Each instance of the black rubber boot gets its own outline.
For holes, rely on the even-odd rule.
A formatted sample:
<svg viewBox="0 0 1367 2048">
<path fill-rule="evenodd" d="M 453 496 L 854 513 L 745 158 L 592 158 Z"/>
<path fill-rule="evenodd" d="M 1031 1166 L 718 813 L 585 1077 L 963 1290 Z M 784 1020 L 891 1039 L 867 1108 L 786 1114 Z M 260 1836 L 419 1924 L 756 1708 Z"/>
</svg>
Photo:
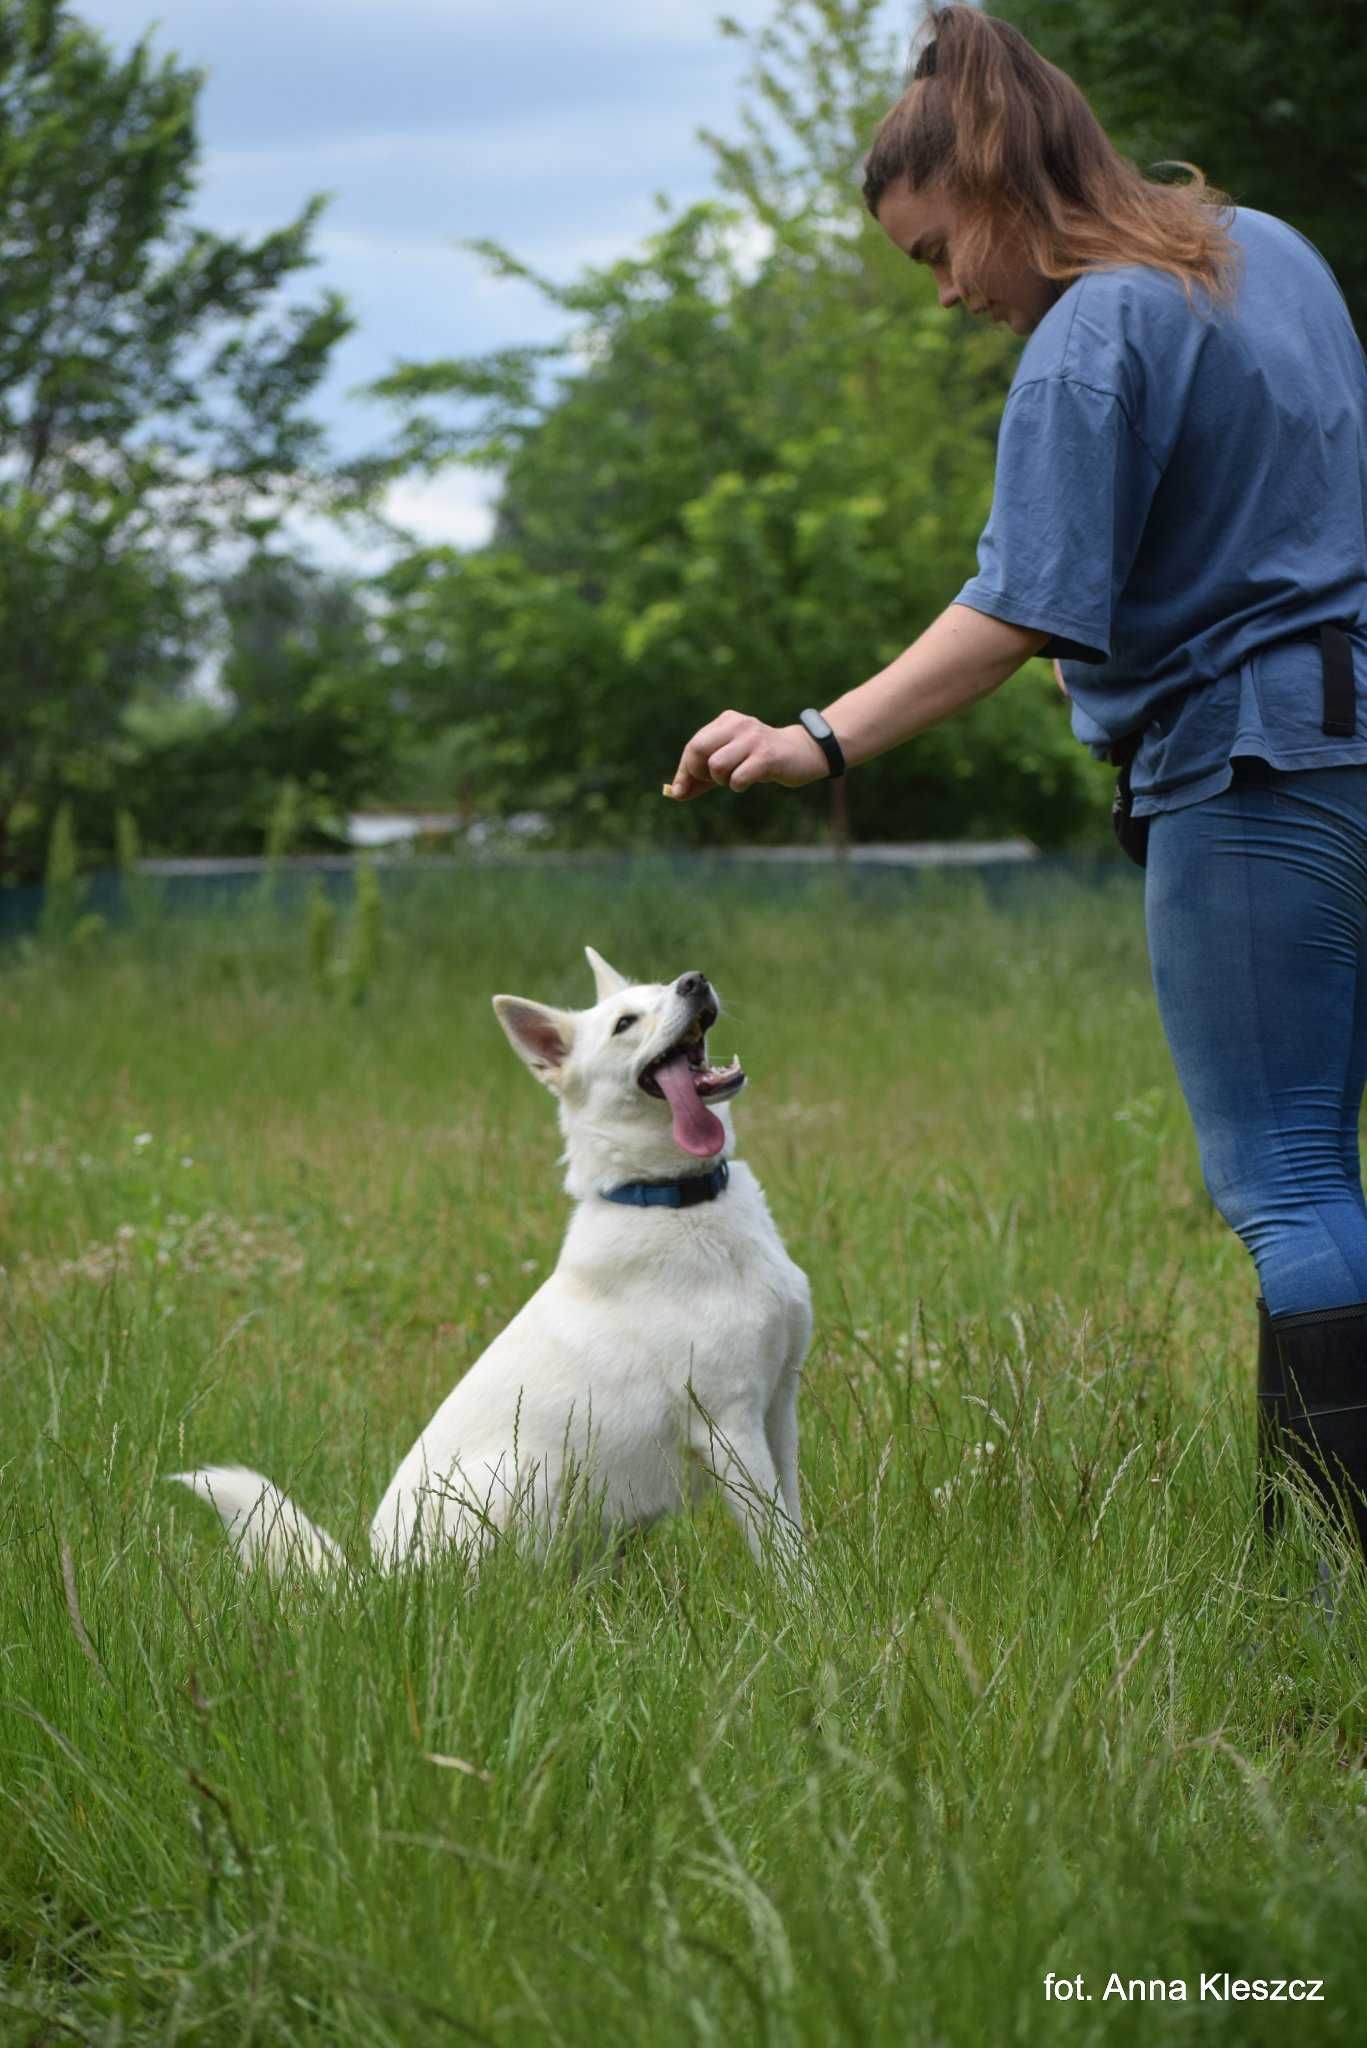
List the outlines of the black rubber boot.
<svg viewBox="0 0 1367 2048">
<path fill-rule="evenodd" d="M 1260 1440 L 1279 1440 L 1281 1459 L 1302 1474 L 1367 1555 L 1367 1302 L 1350 1306 L 1271 1318 L 1264 1317 L 1269 1345 L 1260 1344 L 1259 1381 Z M 1274 1534 L 1278 1518 L 1263 1484 L 1264 1528 Z M 1272 1441 L 1266 1446 L 1269 1466 L 1275 1457 Z"/>
<path fill-rule="evenodd" d="M 1265 1539 L 1270 1545 L 1281 1526 L 1283 1502 L 1272 1481 L 1282 1462 L 1281 1438 L 1287 1411 L 1285 1387 L 1281 1359 L 1272 1322 L 1263 1297 L 1257 1297 L 1259 1332 L 1257 1368 L 1257 1497 L 1262 1517 Z"/>
</svg>

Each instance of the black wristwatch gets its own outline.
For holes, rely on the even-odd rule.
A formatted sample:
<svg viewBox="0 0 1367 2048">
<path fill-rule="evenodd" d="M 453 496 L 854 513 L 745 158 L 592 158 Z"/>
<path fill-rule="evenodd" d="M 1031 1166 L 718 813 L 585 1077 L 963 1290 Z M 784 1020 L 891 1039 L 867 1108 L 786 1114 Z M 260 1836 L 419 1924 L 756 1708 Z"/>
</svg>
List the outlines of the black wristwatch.
<svg viewBox="0 0 1367 2048">
<path fill-rule="evenodd" d="M 807 708 L 800 713 L 799 722 L 820 747 L 828 762 L 832 779 L 842 777 L 846 771 L 846 764 L 841 747 L 828 722 L 821 713 L 813 708 Z"/>
</svg>

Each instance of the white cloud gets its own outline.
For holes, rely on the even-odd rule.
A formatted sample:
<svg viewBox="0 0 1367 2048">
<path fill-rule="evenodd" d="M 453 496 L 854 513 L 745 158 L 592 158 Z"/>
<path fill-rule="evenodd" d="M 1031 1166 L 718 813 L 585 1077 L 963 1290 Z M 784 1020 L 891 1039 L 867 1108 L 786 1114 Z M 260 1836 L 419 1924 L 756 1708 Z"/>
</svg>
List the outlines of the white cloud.
<svg viewBox="0 0 1367 2048">
<path fill-rule="evenodd" d="M 724 239 L 743 281 L 752 281 L 773 249 L 775 241 L 774 231 L 761 221 L 751 219 L 742 221 L 725 232 Z"/>
<path fill-rule="evenodd" d="M 501 276 L 454 237 L 433 239 L 396 237 L 380 233 L 342 230 L 317 233 L 314 246 L 339 269 L 349 268 L 372 283 L 382 272 L 410 273 L 427 284 L 486 299 L 531 289 L 519 279 Z M 542 242 L 520 239 L 512 253 L 534 271 L 559 281 L 577 278 L 587 269 L 604 269 L 641 252 L 644 238 L 660 224 L 656 219 L 649 229 L 587 235 L 571 239 L 555 234 Z M 774 246 L 773 230 L 759 221 L 742 221 L 723 235 L 742 278 L 752 278 Z"/>
<path fill-rule="evenodd" d="M 480 546 L 492 535 L 500 478 L 485 471 L 451 469 L 429 479 L 405 479 L 390 488 L 381 508 L 385 515 L 410 531 L 419 545 L 449 545 L 464 549 Z M 298 543 L 300 551 L 322 568 L 360 576 L 376 574 L 395 559 L 396 547 L 387 544 L 375 545 L 356 540 L 334 522 L 320 516 L 293 512 L 283 521 L 286 532 Z"/>
<path fill-rule="evenodd" d="M 405 480 L 391 488 L 384 503 L 385 515 L 414 531 L 420 540 L 429 543 L 445 543 L 464 548 L 482 545 L 492 533 L 495 507 L 500 488 L 500 478 L 486 471 L 452 470 L 429 479 Z"/>
<path fill-rule="evenodd" d="M 473 287 L 477 296 L 492 297 L 505 292 L 529 290 L 520 279 L 498 275 L 456 237 L 406 238 L 355 230 L 318 231 L 314 239 L 315 249 L 339 269 L 352 268 L 371 282 L 382 271 L 421 273 L 427 285 L 445 285 L 464 294 Z M 605 267 L 640 250 L 644 234 L 624 231 L 568 239 L 563 235 L 550 236 L 544 243 L 519 238 L 511 253 L 535 272 L 564 280 L 578 276 L 585 267 Z"/>
<path fill-rule="evenodd" d="M 467 254 L 460 250 L 456 238 L 411 236 L 391 232 L 341 228 L 321 228 L 314 233 L 312 245 L 318 256 L 344 264 L 358 264 L 372 270 L 375 266 L 396 267 L 408 266 L 451 272 L 454 258 L 469 261 Z"/>
</svg>

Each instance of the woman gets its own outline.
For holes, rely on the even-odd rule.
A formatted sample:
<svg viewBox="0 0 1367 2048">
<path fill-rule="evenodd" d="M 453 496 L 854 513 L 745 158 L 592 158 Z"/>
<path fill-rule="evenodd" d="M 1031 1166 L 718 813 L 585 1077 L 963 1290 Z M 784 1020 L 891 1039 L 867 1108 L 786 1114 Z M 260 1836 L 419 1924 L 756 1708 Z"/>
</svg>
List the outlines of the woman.
<svg viewBox="0 0 1367 2048">
<path fill-rule="evenodd" d="M 1027 337 L 1002 418 L 993 504 L 975 576 L 911 647 L 872 679 L 785 727 L 728 710 L 688 741 L 670 792 L 679 799 L 773 780 L 791 788 L 862 763 L 984 696 L 1039 653 L 1060 661 L 1076 735 L 1097 753 L 1128 761 L 1132 839 L 1147 837 L 1146 920 L 1156 995 L 1214 1202 L 1253 1255 L 1260 1281 L 1260 1451 L 1264 1473 L 1284 1454 L 1367 1536 L 1367 1214 L 1358 1165 L 1358 1114 L 1367 1074 L 1367 720 L 1356 712 L 1367 666 L 1367 373 L 1349 314 L 1327 265 L 1296 231 L 1267 215 L 1230 207 L 1200 176 L 1181 188 L 1151 183 L 1113 148 L 1077 88 L 1008 25 L 958 4 L 933 10 L 912 83 L 881 124 L 864 167 L 866 203 L 893 244 L 932 269 L 944 308 L 961 303 Z M 1269 1533 L 1275 1495 L 1261 1487 Z"/>
</svg>

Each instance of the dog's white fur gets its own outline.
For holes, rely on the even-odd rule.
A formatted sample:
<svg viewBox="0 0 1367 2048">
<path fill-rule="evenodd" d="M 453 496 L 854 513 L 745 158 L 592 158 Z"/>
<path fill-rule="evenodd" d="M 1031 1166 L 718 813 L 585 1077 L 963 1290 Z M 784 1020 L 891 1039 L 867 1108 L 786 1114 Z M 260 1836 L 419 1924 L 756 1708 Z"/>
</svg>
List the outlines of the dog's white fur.
<svg viewBox="0 0 1367 2048">
<path fill-rule="evenodd" d="M 733 1145 L 728 1103 L 715 1103 L 727 1140 L 717 1159 L 692 1159 L 675 1143 L 669 1105 L 637 1085 L 643 1069 L 686 1029 L 698 1006 L 697 975 L 668 984 L 631 984 L 588 947 L 599 999 L 591 1009 L 572 1013 L 506 995 L 492 998 L 499 1021 L 518 1055 L 557 1098 L 567 1187 L 576 1204 L 555 1270 L 449 1394 L 397 1469 L 371 1525 L 372 1554 L 382 1569 L 455 1545 L 474 1563 L 501 1532 L 527 1526 L 541 1546 L 561 1519 L 591 1505 L 606 1532 L 644 1526 L 683 1506 L 700 1484 L 718 1485 L 758 1559 L 768 1536 L 786 1566 L 800 1550 L 797 1395 L 812 1324 L 807 1276 L 787 1257 L 756 1178 L 744 1162 L 729 1161 L 730 1183 L 717 1199 L 686 1208 L 624 1206 L 603 1193 L 627 1181 L 672 1179 L 711 1168 Z M 342 1563 L 337 1546 L 258 1473 L 217 1466 L 174 1476 L 214 1503 L 242 1562 L 277 1569 L 291 1558 L 322 1571 Z"/>
</svg>

